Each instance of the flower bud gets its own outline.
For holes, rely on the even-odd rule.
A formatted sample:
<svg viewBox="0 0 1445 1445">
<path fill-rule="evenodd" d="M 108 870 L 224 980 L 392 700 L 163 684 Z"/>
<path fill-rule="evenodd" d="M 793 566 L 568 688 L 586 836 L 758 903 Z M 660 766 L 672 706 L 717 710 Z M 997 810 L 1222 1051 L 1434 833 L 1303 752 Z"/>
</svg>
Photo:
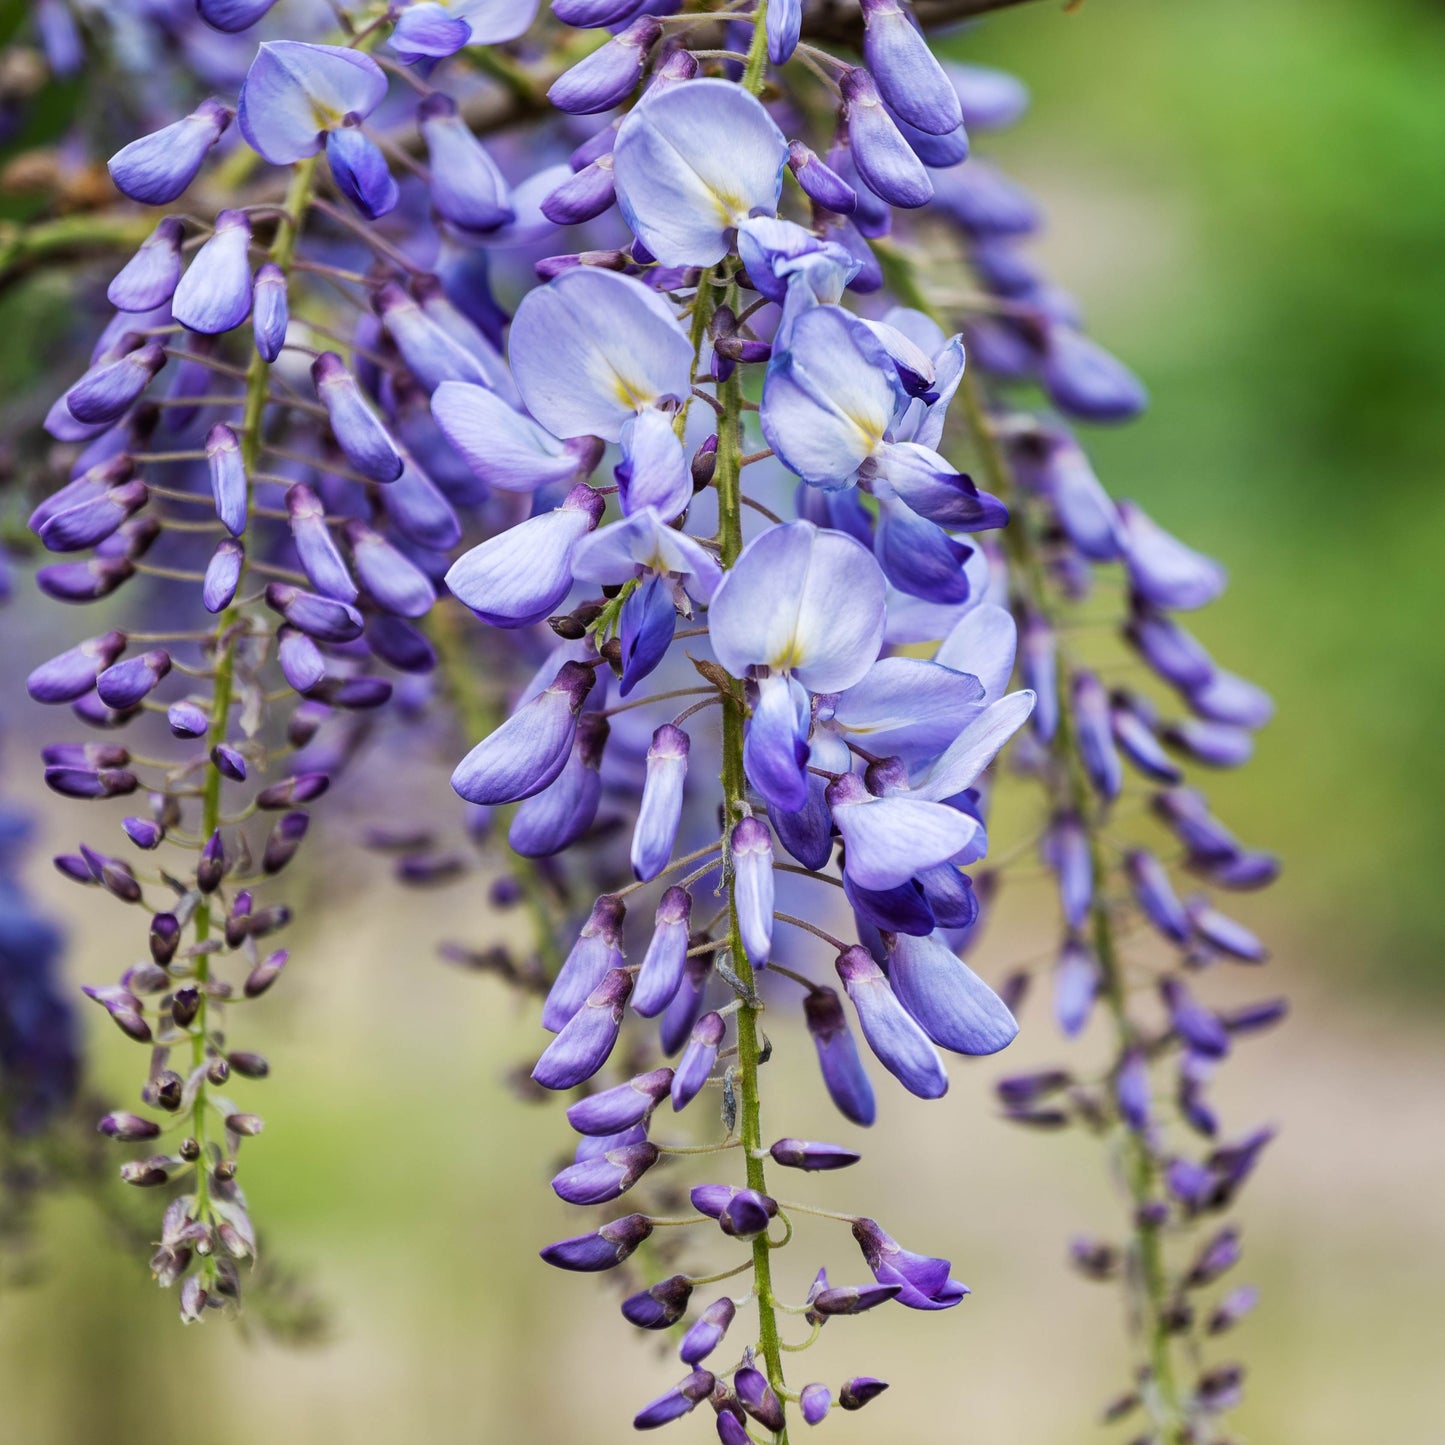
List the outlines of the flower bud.
<svg viewBox="0 0 1445 1445">
<path fill-rule="evenodd" d="M 612 1268 L 630 1256 L 652 1234 L 653 1224 L 644 1214 L 632 1214 L 613 1221 L 592 1232 L 553 1244 L 541 1251 L 541 1258 L 556 1267 L 575 1271 L 594 1272 Z"/>
<path fill-rule="evenodd" d="M 120 311 L 144 313 L 157 309 L 172 297 L 182 272 L 181 245 L 184 234 L 184 224 L 176 217 L 166 217 L 110 283 L 107 293 L 108 300 Z"/>
<path fill-rule="evenodd" d="M 222 210 L 217 217 L 214 232 L 197 253 L 179 282 L 172 300 L 172 317 L 190 330 L 205 335 L 217 335 L 235 328 L 249 316 L 252 302 L 252 275 L 249 256 L 252 234 L 249 218 L 243 211 Z"/>
<path fill-rule="evenodd" d="M 202 604 L 213 615 L 225 611 L 235 599 L 245 561 L 244 546 L 232 538 L 225 538 L 217 546 L 206 567 L 202 588 Z"/>
<path fill-rule="evenodd" d="M 335 352 L 325 352 L 312 364 L 311 372 L 317 395 L 326 409 L 336 441 L 352 466 L 368 478 L 381 483 L 393 482 L 403 471 L 404 463 L 391 437 L 363 399 L 355 381 Z"/>
<path fill-rule="evenodd" d="M 685 1276 L 675 1275 L 629 1297 L 622 1302 L 621 1309 L 624 1318 L 637 1327 L 651 1330 L 668 1328 L 683 1317 L 693 1290 L 692 1284 Z"/>
<path fill-rule="evenodd" d="M 613 108 L 633 90 L 640 79 L 647 54 L 661 35 L 661 27 L 651 15 L 643 15 L 562 75 L 548 90 L 548 99 L 560 110 L 573 114 L 595 114 Z"/>
<path fill-rule="evenodd" d="M 644 1121 L 671 1087 L 674 1071 L 665 1067 L 635 1077 L 624 1083 L 597 1093 L 572 1105 L 567 1112 L 568 1123 L 580 1134 L 597 1136 L 618 1133 Z"/>
<path fill-rule="evenodd" d="M 179 197 L 193 181 L 210 150 L 231 123 L 233 111 L 209 98 L 187 117 L 131 143 L 112 156 L 107 166 L 114 184 L 130 199 L 149 205 L 165 205 Z"/>
<path fill-rule="evenodd" d="M 836 1145 L 785 1137 L 775 1142 L 769 1152 L 774 1161 L 783 1166 L 811 1171 L 831 1170 L 846 1167 L 857 1162 L 862 1157 L 857 1153 Z"/>
<path fill-rule="evenodd" d="M 364 134 L 359 125 L 346 124 L 328 131 L 325 143 L 326 155 L 335 185 L 367 220 L 375 220 L 395 209 L 400 195 L 399 188 L 380 149 Z"/>
<path fill-rule="evenodd" d="M 703 1015 L 694 1026 L 691 1039 L 676 1069 L 671 1086 L 671 1095 L 674 1111 L 680 1111 L 701 1091 L 716 1063 L 719 1049 L 724 1035 L 724 1021 L 715 1011 Z"/>
<path fill-rule="evenodd" d="M 121 655 L 126 645 L 125 633 L 112 631 L 83 642 L 35 668 L 27 679 L 27 691 L 35 702 L 56 704 L 73 701 L 91 691 L 100 672 L 106 669 Z"/>
<path fill-rule="evenodd" d="M 725 1296 L 709 1305 L 687 1331 L 679 1348 L 679 1355 L 683 1362 L 695 1366 L 708 1356 L 721 1342 L 736 1315 L 736 1307 L 731 1299 Z"/>
</svg>

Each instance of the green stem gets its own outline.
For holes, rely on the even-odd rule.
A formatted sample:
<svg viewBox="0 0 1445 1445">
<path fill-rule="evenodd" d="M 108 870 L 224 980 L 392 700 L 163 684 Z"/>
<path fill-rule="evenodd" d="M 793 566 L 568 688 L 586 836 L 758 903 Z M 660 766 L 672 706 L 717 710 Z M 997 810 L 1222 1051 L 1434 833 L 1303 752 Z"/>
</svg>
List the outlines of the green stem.
<svg viewBox="0 0 1445 1445">
<path fill-rule="evenodd" d="M 1155 1163 L 1145 1142 L 1131 1130 L 1123 1130 L 1123 1171 L 1131 1205 L 1138 1284 L 1137 1328 L 1143 1338 L 1152 1376 L 1151 1404 L 1160 1430 L 1159 1445 L 1185 1445 L 1189 1438 L 1188 1412 L 1179 1389 L 1167 1316 L 1169 1290 L 1159 1225 L 1148 1222 L 1141 1210 L 1153 1201 L 1158 1181 Z M 1077 813 L 1085 828 L 1096 887 L 1090 917 L 1093 946 L 1103 978 L 1103 992 L 1122 1051 L 1134 1046 L 1139 1032 L 1127 1009 L 1127 988 L 1112 919 L 1105 898 L 1110 861 L 1099 844 L 1100 810 L 1075 745 L 1076 729 L 1062 660 L 1057 683 L 1059 722 L 1050 749 L 1053 804 Z M 987 488 L 1011 506 L 1012 518 L 1002 535 L 1014 597 L 1030 613 L 1057 627 L 1044 568 L 1022 494 L 988 418 L 982 391 L 971 373 L 965 372 L 957 394 Z M 913 261 L 884 240 L 873 244 L 888 286 L 899 299 L 929 315 L 947 330 L 947 320 L 931 303 Z"/>
<path fill-rule="evenodd" d="M 1160 1229 L 1142 1211 L 1156 1197 L 1157 1169 L 1146 1142 L 1127 1128 L 1123 1132 L 1123 1172 L 1131 1206 L 1138 1289 L 1137 1326 L 1144 1342 L 1152 1377 L 1152 1402 L 1162 1445 L 1186 1445 L 1189 1418 L 1179 1390 L 1167 1314 L 1169 1292 Z M 1082 820 L 1088 840 L 1095 887 L 1090 919 L 1093 946 L 1103 979 L 1103 992 L 1122 1052 L 1135 1044 L 1139 1032 L 1127 1008 L 1127 986 L 1106 894 L 1110 861 L 1099 844 L 1100 809 L 1079 757 L 1067 675 L 1061 658 L 1057 683 L 1059 722 L 1050 748 L 1054 805 L 1073 811 Z M 1011 468 L 990 425 L 978 384 L 966 372 L 958 393 L 988 489 L 1010 504 L 1014 515 L 1002 534 L 1015 597 L 1030 613 L 1056 625 L 1043 567 L 1020 489 L 1014 483 Z M 917 305 L 917 282 L 911 300 Z"/>
<path fill-rule="evenodd" d="M 759 1077 L 762 1051 L 759 1024 L 760 1005 L 743 998 L 736 1013 L 739 1128 L 746 1159 L 747 1187 L 764 1194 L 768 1193 L 762 1137 Z M 719 418 L 716 483 L 722 565 L 727 569 L 734 565 L 742 548 L 741 495 L 741 384 L 737 371 L 720 389 L 725 413 Z M 759 1323 L 759 1343 L 769 1382 L 781 1397 L 785 1387 L 782 1353 L 771 1267 L 771 1246 L 765 1233 L 752 1241 L 754 1283 Z M 723 706 L 721 781 L 728 829 L 746 808 L 743 760 L 743 704 L 741 683 L 733 680 L 731 701 Z M 732 968 L 752 999 L 756 997 L 754 971 L 741 939 L 731 867 L 728 868 L 728 937 Z M 777 1438 L 780 1445 L 787 1445 L 786 1427 Z"/>
<path fill-rule="evenodd" d="M 242 620 L 242 609 L 232 605 L 217 619 L 213 645 L 215 674 L 207 737 L 208 752 L 226 739 L 234 694 L 236 642 Z M 286 273 L 294 260 L 301 222 L 309 203 L 318 162 L 313 158 L 298 163 L 293 171 L 282 215 L 270 249 L 270 259 Z M 258 351 L 253 352 L 247 369 L 240 443 L 243 464 L 249 480 L 259 458 L 271 367 Z M 196 1170 L 195 1217 L 204 1222 L 210 1213 L 210 1178 L 207 1145 L 208 1092 L 204 1080 L 197 1089 L 192 1108 L 192 1134 L 202 1149 Z M 206 1061 L 210 1006 L 205 987 L 210 977 L 210 957 L 202 952 L 195 960 L 195 979 L 201 991 L 198 1011 L 192 1025 L 192 1070 L 201 1068 Z M 202 787 L 201 841 L 203 846 L 220 825 L 222 774 L 208 757 Z M 214 923 L 212 897 L 204 895 L 192 916 L 196 942 L 208 940 Z M 208 1278 L 215 1272 L 211 1256 L 204 1265 Z"/>
</svg>

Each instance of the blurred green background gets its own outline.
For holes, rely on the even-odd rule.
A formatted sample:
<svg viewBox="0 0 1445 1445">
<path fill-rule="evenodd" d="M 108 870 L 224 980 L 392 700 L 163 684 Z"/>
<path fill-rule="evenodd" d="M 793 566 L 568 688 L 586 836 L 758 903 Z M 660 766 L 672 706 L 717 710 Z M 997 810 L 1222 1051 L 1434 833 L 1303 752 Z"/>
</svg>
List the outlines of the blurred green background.
<svg viewBox="0 0 1445 1445">
<path fill-rule="evenodd" d="M 1210 785 L 1220 813 L 1248 840 L 1286 855 L 1285 879 L 1239 909 L 1277 948 L 1269 977 L 1242 980 L 1242 998 L 1284 988 L 1297 1004 L 1288 1029 L 1243 1047 L 1221 1080 L 1221 1105 L 1234 1128 L 1271 1118 L 1285 1129 L 1245 1202 L 1246 1267 L 1266 1301 L 1229 1347 L 1252 1365 L 1236 1433 L 1261 1445 L 1439 1445 L 1445 1438 L 1439 1301 L 1445 1289 L 1445 1136 L 1438 1105 L 1445 1082 L 1445 918 L 1437 875 L 1445 852 L 1445 763 L 1434 736 L 1442 703 L 1445 497 L 1445 9 L 1433 0 L 1089 0 L 1076 12 L 1025 4 L 960 37 L 957 54 L 1014 69 L 1034 90 L 1034 112 L 1013 134 L 979 144 L 1042 195 L 1051 217 L 1044 250 L 1057 276 L 1082 297 L 1093 332 L 1148 380 L 1154 404 L 1142 423 L 1089 439 L 1101 478 L 1232 569 L 1228 596 L 1193 622 L 1218 659 L 1268 686 L 1281 706 L 1252 767 Z M 121 1442 L 626 1441 L 631 1410 L 675 1378 L 667 1358 L 618 1324 L 612 1295 L 538 1265 L 532 1251 L 571 1227 L 543 1183 L 563 1136 L 556 1111 L 519 1109 L 499 1081 L 533 1041 L 528 1016 L 497 986 L 436 963 L 436 939 L 487 933 L 481 889 L 452 891 L 405 915 L 378 866 L 335 843 L 331 923 L 292 939 L 298 965 L 254 1024 L 275 1068 L 265 1141 L 247 1151 L 246 1183 L 260 1214 L 333 1315 L 327 1342 L 290 1353 L 219 1320 L 183 1333 L 137 1257 L 109 1248 L 96 1211 L 80 1200 L 46 1211 L 40 1284 L 0 1299 L 0 1438 L 30 1445 Z M 1068 1236 L 1114 1218 L 1099 1151 L 1083 1140 L 1014 1136 L 989 1117 L 990 1063 L 957 1069 L 950 1099 L 926 1113 L 887 1093 L 882 1121 L 847 1190 L 908 1244 L 950 1253 L 977 1296 L 946 1316 L 882 1315 L 828 1332 L 821 1373 L 865 1369 L 898 1382 L 885 1403 L 826 1425 L 836 1440 L 1047 1445 L 1120 1437 L 1091 1423 L 1125 1378 L 1118 1301 L 1063 1270 Z M 108 910 L 90 915 L 39 867 L 36 885 L 72 916 L 76 980 L 114 973 Z M 794 1038 L 778 1048 L 778 1090 L 796 1078 L 786 1124 L 796 1133 L 836 1134 Z M 0 377 L 28 374 L 35 356 L 12 342 L 38 302 L 22 290 L 0 306 Z M 131 1092 L 136 1054 L 97 1024 L 98 1085 Z M 1033 1009 L 1009 1066 L 1059 1056 L 1043 1008 Z M 1022 925 L 1003 925 L 981 956 L 994 976 L 1030 942 Z M 70 846 L 78 810 L 49 808 L 49 844 Z M 18 739 L 8 785 L 38 798 Z M 437 773 L 419 762 L 394 787 L 443 789 Z M 846 1269 L 851 1249 L 820 1235 L 821 1257 Z"/>
</svg>

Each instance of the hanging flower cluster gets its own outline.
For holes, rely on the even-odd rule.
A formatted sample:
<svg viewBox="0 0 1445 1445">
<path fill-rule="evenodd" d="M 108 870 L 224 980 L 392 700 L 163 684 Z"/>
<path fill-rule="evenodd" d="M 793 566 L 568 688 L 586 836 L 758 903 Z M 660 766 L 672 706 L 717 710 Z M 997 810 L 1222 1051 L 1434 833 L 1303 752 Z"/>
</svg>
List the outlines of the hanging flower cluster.
<svg viewBox="0 0 1445 1445">
<path fill-rule="evenodd" d="M 1032 200 L 969 153 L 968 133 L 1009 123 L 1026 100 L 1009 76 L 940 62 L 900 0 L 863 0 L 856 63 L 809 42 L 797 0 L 715 9 L 575 0 L 447 0 L 315 14 L 270 0 L 203 0 L 178 23 L 246 48 L 244 83 L 116 152 L 109 173 L 127 198 L 166 211 L 108 287 L 115 315 L 46 425 L 73 458 L 68 480 L 31 516 L 50 598 L 93 603 L 147 579 L 135 624 L 98 633 L 35 669 L 29 692 L 102 735 L 45 749 L 46 782 L 74 800 L 138 799 L 121 841 L 92 840 L 56 865 L 144 916 L 149 956 L 87 991 L 150 1056 L 140 1112 L 108 1114 L 102 1132 L 148 1150 L 122 1167 L 130 1184 L 172 1189 L 152 1267 L 190 1321 L 236 1297 L 257 1237 L 238 1178 L 238 1149 L 263 1126 L 229 1091 L 270 1071 L 263 1057 L 232 1044 L 223 1014 L 268 992 L 288 962 L 275 940 L 290 912 L 270 891 L 381 708 L 425 702 L 438 671 L 470 748 L 451 776 L 475 834 L 503 833 L 517 861 L 492 901 L 532 903 L 539 965 L 480 958 L 543 999 L 535 1084 L 567 1095 L 574 1151 L 551 1185 L 566 1203 L 607 1213 L 541 1253 L 552 1266 L 627 1278 L 626 1322 L 676 1333 L 680 1381 L 635 1416 L 645 1430 L 707 1405 L 724 1445 L 771 1437 L 870 1402 L 887 1386 L 871 1376 L 808 1384 L 784 1370 L 836 1314 L 951 1308 L 967 1294 L 948 1260 L 907 1250 L 866 1214 L 786 1197 L 780 1170 L 829 1175 L 859 1160 L 853 1144 L 795 1138 L 765 1086 L 772 1051 L 806 1046 L 845 1125 L 868 1127 L 881 1109 L 864 1054 L 919 1100 L 945 1094 L 948 1055 L 992 1055 L 1018 1032 L 1011 1006 L 962 959 L 980 927 L 990 799 L 1001 749 L 1047 798 L 1043 847 L 1066 918 L 1055 999 L 1069 1034 L 1106 998 L 1120 1047 L 1103 1083 L 1061 1069 L 1003 1081 L 1006 1112 L 1025 1124 L 1084 1122 L 1122 1145 L 1133 1204 L 1127 1266 L 1148 1351 L 1139 1390 L 1166 1445 L 1182 1445 L 1239 1390 L 1222 1366 L 1185 1391 L 1174 1367 L 1177 1340 L 1242 1314 L 1242 1294 L 1198 1318 L 1191 1299 L 1233 1262 L 1230 1230 L 1171 1275 L 1165 1244 L 1230 1202 L 1268 1135 L 1190 1155 L 1168 1135 L 1149 1083 L 1168 1063 L 1188 1122 L 1214 1134 L 1203 1085 L 1234 1037 L 1273 1020 L 1274 1005 L 1227 1017 L 1204 1009 L 1176 969 L 1159 975 L 1160 1017 L 1138 1017 L 1120 926 L 1140 912 L 1192 968 L 1264 950 L 1204 897 L 1180 900 L 1158 848 L 1111 860 L 1113 808 L 1129 765 L 1162 788 L 1152 802 L 1194 872 L 1218 888 L 1267 882 L 1275 863 L 1237 843 L 1184 783 L 1179 761 L 1242 762 L 1269 703 L 1216 665 L 1171 615 L 1213 599 L 1223 574 L 1100 486 L 1066 423 L 1126 420 L 1145 400 L 1133 375 L 1083 334 L 1071 302 L 1016 247 L 1039 223 Z M 1175 722 L 1137 690 L 1112 692 L 1068 644 L 1068 614 L 1105 567 L 1127 578 L 1126 638 L 1191 713 Z M 849 1229 L 862 1261 L 845 1282 L 782 1254 L 803 1214 Z M 371 835 L 413 883 L 441 882 L 458 864 L 390 821 Z M 1119 1273 L 1123 1252 L 1091 1245 L 1079 1257 L 1094 1274 Z M 981 488 L 949 458 L 960 431 L 980 466 Z"/>
<path fill-rule="evenodd" d="M 1056 883 L 1062 933 L 1051 982 L 1057 1026 L 1071 1039 L 1084 1031 L 1096 1009 L 1106 1015 L 1115 1048 L 1102 1077 L 1059 1067 L 1003 1078 L 997 1088 L 1007 1119 L 1044 1130 L 1082 1124 L 1110 1142 L 1128 1198 L 1127 1244 L 1081 1238 L 1073 1246 L 1073 1263 L 1090 1278 L 1125 1280 L 1141 1349 L 1137 1383 L 1109 1404 L 1107 1420 L 1149 1415 L 1152 1439 L 1173 1443 L 1215 1437 L 1217 1417 L 1240 1399 L 1243 1371 L 1234 1363 L 1199 1365 L 1212 1338 L 1230 1330 L 1257 1301 L 1252 1285 L 1209 1294 L 1240 1258 L 1239 1230 L 1217 1222 L 1253 1171 L 1273 1129 L 1224 1138 L 1206 1086 L 1237 1040 L 1273 1026 L 1285 1013 L 1279 999 L 1228 1010 L 1211 1009 L 1196 995 L 1197 976 L 1216 966 L 1263 964 L 1268 954 L 1257 936 L 1218 907 L 1213 892 L 1262 889 L 1278 874 L 1278 859 L 1242 844 L 1211 812 L 1185 770 L 1233 768 L 1246 762 L 1273 706 L 1260 689 L 1220 667 L 1177 617 L 1213 602 L 1226 585 L 1223 568 L 1166 532 L 1135 504 L 1110 499 L 1068 422 L 1115 424 L 1136 416 L 1147 400 L 1137 378 L 1083 334 L 1073 299 L 1039 273 L 1021 246 L 1041 224 L 1034 200 L 1000 173 L 977 163 L 953 175 L 946 206 L 953 239 L 982 293 L 964 332 L 973 374 L 969 397 L 984 475 L 1017 502 L 1007 544 L 1008 588 L 1021 639 L 1020 674 L 1038 699 L 1014 763 L 1043 793 L 1039 851 Z M 1095 659 L 1084 650 L 1111 602 L 1110 620 L 1124 648 Z M 1022 107 L 1023 95 L 998 87 L 994 121 L 1006 124 Z M 1053 410 L 1030 409 L 1028 385 L 1043 391 Z"/>
</svg>

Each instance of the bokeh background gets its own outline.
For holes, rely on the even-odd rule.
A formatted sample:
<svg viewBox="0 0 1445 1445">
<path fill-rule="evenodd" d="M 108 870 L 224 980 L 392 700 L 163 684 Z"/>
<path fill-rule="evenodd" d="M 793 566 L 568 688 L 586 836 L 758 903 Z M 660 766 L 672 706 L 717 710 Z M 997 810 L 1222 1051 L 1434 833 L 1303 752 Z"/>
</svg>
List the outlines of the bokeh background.
<svg viewBox="0 0 1445 1445">
<path fill-rule="evenodd" d="M 1093 332 L 1148 380 L 1154 404 L 1142 423 L 1089 438 L 1101 478 L 1232 568 L 1231 590 L 1196 625 L 1216 657 L 1270 687 L 1281 708 L 1252 765 L 1210 790 L 1236 832 L 1287 857 L 1283 882 L 1239 910 L 1276 948 L 1265 987 L 1293 996 L 1289 1026 L 1243 1047 L 1222 1077 L 1220 1103 L 1235 1126 L 1272 1119 L 1284 1130 L 1245 1201 L 1246 1275 L 1262 1284 L 1265 1302 L 1232 1343 L 1252 1368 L 1236 1431 L 1259 1445 L 1438 1445 L 1445 1440 L 1441 1300 L 1445 1295 L 1445 907 L 1445 752 L 1437 738 L 1445 692 L 1445 487 L 1445 10 L 1434 0 L 1091 0 L 1074 10 L 1024 4 L 957 38 L 956 54 L 1016 70 L 1034 90 L 1031 118 L 987 149 L 1046 200 L 1050 268 L 1082 298 Z M 534 1249 L 571 1228 L 544 1184 L 564 1134 L 558 1110 L 519 1107 L 502 1080 L 536 1046 L 530 1017 L 500 985 L 437 961 L 438 940 L 491 935 L 481 882 L 416 900 L 396 893 L 381 862 L 355 849 L 337 812 L 298 890 L 327 905 L 325 927 L 299 927 L 285 987 L 247 1022 L 273 1065 L 265 1140 L 246 1155 L 246 1188 L 326 1331 L 306 1349 L 281 1348 L 256 1321 L 183 1330 L 135 1251 L 118 1247 L 111 1192 L 47 1204 L 34 1250 L 0 1294 L 0 1439 L 27 1445 L 115 1442 L 622 1442 L 634 1408 L 673 1380 L 669 1359 L 619 1325 L 610 1293 L 540 1265 Z M 1042 1445 L 1116 1437 L 1091 1422 L 1126 1377 L 1117 1299 L 1064 1269 L 1069 1236 L 1110 1227 L 1115 1213 L 1099 1150 L 1083 1139 L 1015 1135 L 994 1119 L 988 1089 L 999 1063 L 958 1067 L 949 1099 L 924 1111 L 892 1092 L 847 1193 L 905 1241 L 952 1255 L 975 1297 L 942 1317 L 894 1312 L 831 1331 L 818 1363 L 827 1377 L 860 1367 L 898 1383 L 883 1405 L 827 1423 L 834 1440 Z M 22 694 L 24 673 L 84 621 L 20 603 L 5 615 L 0 694 L 7 735 L 3 785 L 42 815 L 33 885 L 68 926 L 74 982 L 115 973 L 114 912 L 56 879 L 42 859 L 73 842 L 89 815 L 42 793 L 33 760 L 41 723 Z M 0 403 L 32 384 L 63 297 L 42 281 L 0 298 Z M 776 1076 L 794 1133 L 836 1134 L 796 1039 L 782 1041 Z M 445 796 L 442 747 L 375 770 L 381 807 Z M 94 1010 L 92 1088 L 122 1099 L 133 1089 L 136 1056 Z M 1032 944 L 1006 914 L 976 964 L 994 977 Z M 1045 1008 L 1033 1008 L 1009 1065 L 1059 1056 Z"/>
</svg>

